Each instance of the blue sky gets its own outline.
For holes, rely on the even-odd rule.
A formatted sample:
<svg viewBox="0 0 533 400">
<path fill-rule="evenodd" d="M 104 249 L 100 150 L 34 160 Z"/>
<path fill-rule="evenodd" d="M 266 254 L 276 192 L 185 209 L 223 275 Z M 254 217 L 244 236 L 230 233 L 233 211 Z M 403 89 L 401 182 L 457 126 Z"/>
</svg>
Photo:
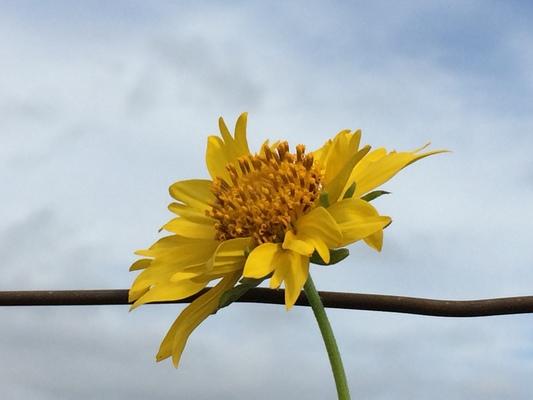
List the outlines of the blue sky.
<svg viewBox="0 0 533 400">
<path fill-rule="evenodd" d="M 394 194 L 375 200 L 380 212 L 393 218 L 379 255 L 356 243 L 350 259 L 332 268 L 311 270 L 319 289 L 460 299 L 530 294 L 533 281 L 531 243 L 533 184 L 532 136 L 533 52 L 532 6 L 525 2 L 297 2 L 285 3 L 144 2 L 0 2 L 0 180 L 4 193 L 0 215 L 0 253 L 3 257 L 1 289 L 126 288 L 135 276 L 127 271 L 134 251 L 155 241 L 159 227 L 169 218 L 167 187 L 176 180 L 207 176 L 204 161 L 206 136 L 215 132 L 220 114 L 232 125 L 241 111 L 249 111 L 249 140 L 256 149 L 265 138 L 282 138 L 316 148 L 342 128 L 362 128 L 364 143 L 400 150 L 415 148 L 431 140 L 434 148 L 448 148 L 454 152 L 419 162 L 383 187 Z M 297 308 L 288 312 L 277 306 L 235 305 L 212 318 L 192 335 L 178 371 L 168 363 L 155 364 L 153 358 L 160 341 L 182 306 L 148 306 L 129 314 L 124 306 L 0 310 L 1 385 L 8 398 L 167 398 L 178 394 L 190 398 L 248 398 L 332 398 L 335 394 L 327 360 L 310 310 Z M 449 399 L 530 399 L 533 364 L 531 316 L 452 319 L 334 310 L 329 312 L 343 352 L 354 397 L 374 399 L 421 398 Z"/>
</svg>

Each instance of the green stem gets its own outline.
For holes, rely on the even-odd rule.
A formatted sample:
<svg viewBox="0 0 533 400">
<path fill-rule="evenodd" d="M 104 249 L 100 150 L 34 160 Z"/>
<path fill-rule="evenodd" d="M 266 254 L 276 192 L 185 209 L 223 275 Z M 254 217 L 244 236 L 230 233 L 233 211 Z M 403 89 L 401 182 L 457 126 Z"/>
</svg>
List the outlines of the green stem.
<svg viewBox="0 0 533 400">
<path fill-rule="evenodd" d="M 338 397 L 339 400 L 350 400 L 350 396 L 346 376 L 340 354 L 333 332 L 320 297 L 310 275 L 309 275 L 304 287 L 304 291 L 311 306 L 320 329 L 326 348 L 330 362 L 336 385 Z"/>
</svg>

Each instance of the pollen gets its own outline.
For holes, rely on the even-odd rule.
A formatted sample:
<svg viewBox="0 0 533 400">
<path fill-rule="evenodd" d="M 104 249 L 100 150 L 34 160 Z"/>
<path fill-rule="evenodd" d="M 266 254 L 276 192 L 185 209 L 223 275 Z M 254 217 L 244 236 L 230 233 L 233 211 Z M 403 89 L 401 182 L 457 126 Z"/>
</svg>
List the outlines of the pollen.
<svg viewBox="0 0 533 400">
<path fill-rule="evenodd" d="M 288 142 L 280 142 L 274 150 L 265 144 L 258 154 L 240 157 L 236 162 L 226 166 L 230 179 L 214 178 L 212 189 L 216 199 L 211 209 L 207 211 L 207 215 L 215 219 L 216 239 L 222 241 L 242 237 L 251 237 L 256 245 L 268 242 L 282 242 L 286 231 L 293 229 L 297 219 L 311 209 L 318 202 L 322 176 L 320 169 L 311 154 L 305 154 L 305 145 L 297 145 L 295 153 L 290 153 Z"/>
</svg>

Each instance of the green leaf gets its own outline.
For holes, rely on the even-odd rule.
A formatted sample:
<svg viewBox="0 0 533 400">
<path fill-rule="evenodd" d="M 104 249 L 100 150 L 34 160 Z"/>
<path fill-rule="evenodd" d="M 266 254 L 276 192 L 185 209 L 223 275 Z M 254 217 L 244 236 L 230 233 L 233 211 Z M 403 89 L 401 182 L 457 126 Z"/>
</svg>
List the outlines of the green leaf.
<svg viewBox="0 0 533 400">
<path fill-rule="evenodd" d="M 236 286 L 222 294 L 219 303 L 218 309 L 223 308 L 227 306 L 236 301 L 250 289 L 256 287 L 269 277 L 268 275 L 267 277 L 258 279 L 250 278 L 242 278 Z"/>
<path fill-rule="evenodd" d="M 390 194 L 390 192 L 385 191 L 381 190 L 377 190 L 366 194 L 366 195 L 361 198 L 361 199 L 366 201 L 369 202 L 381 196 L 386 194 Z"/>
<path fill-rule="evenodd" d="M 343 199 L 351 198 L 355 192 L 356 186 L 356 182 L 353 182 L 350 186 L 345 193 L 343 197 Z"/>
<path fill-rule="evenodd" d="M 321 206 L 325 208 L 329 207 L 329 196 L 327 192 L 323 192 L 320 194 L 319 201 Z"/>
<path fill-rule="evenodd" d="M 330 262 L 328 263 L 325 262 L 316 251 L 312 255 L 310 258 L 310 262 L 314 264 L 321 265 L 333 265 L 340 262 L 344 259 L 349 256 L 349 250 L 346 248 L 340 248 L 338 249 L 330 249 Z"/>
</svg>

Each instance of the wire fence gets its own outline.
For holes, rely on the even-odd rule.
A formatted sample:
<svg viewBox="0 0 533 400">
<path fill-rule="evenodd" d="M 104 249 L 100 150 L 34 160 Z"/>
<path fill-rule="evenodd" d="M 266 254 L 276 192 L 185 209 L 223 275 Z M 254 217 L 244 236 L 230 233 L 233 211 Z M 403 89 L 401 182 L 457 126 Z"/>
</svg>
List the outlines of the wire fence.
<svg viewBox="0 0 533 400">
<path fill-rule="evenodd" d="M 319 293 L 325 307 L 329 308 L 359 310 L 391 312 L 444 317 L 474 317 L 533 313 L 533 296 L 526 296 L 459 301 L 455 300 L 444 300 L 386 295 L 334 292 L 323 291 Z M 128 289 L 111 289 L 109 290 L 65 290 L 43 291 L 0 291 L 0 306 L 84 306 L 107 305 L 128 305 Z M 284 304 L 284 291 L 264 288 L 254 288 L 245 293 L 237 302 L 247 303 Z M 176 301 L 153 303 L 158 304 L 189 303 L 210 289 L 207 288 L 197 294 L 188 298 Z M 299 306 L 309 306 L 303 291 L 295 304 Z"/>
</svg>

